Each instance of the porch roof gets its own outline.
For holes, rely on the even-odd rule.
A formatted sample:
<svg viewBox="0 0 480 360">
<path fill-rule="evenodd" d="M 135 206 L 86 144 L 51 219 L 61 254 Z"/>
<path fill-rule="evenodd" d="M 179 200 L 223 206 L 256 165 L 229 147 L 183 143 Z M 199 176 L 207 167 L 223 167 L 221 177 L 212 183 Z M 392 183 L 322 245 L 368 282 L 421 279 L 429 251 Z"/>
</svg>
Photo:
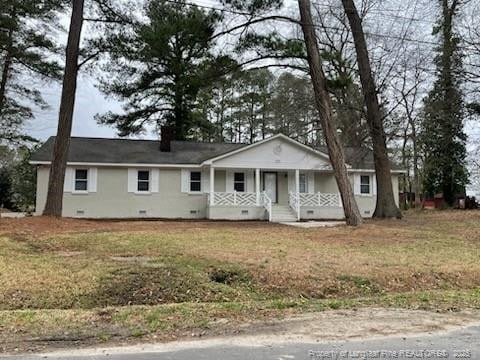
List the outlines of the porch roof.
<svg viewBox="0 0 480 360">
<path fill-rule="evenodd" d="M 344 150 L 347 163 L 351 165 L 353 169 L 375 170 L 373 151 L 367 148 L 361 147 L 345 147 Z M 395 171 L 400 171 L 404 170 L 402 166 L 398 164 L 391 160 L 391 169 Z M 318 147 L 319 151 L 328 151 L 326 147 Z"/>
</svg>

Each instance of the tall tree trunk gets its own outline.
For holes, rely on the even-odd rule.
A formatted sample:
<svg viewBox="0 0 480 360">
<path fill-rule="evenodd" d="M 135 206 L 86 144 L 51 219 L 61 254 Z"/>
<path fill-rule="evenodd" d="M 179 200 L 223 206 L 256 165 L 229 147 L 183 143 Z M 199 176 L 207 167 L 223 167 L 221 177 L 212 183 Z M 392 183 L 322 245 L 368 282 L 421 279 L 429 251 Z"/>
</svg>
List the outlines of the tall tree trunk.
<svg viewBox="0 0 480 360">
<path fill-rule="evenodd" d="M 409 183 L 410 175 L 410 171 L 408 170 L 407 174 L 403 174 L 403 200 L 401 205 L 403 209 L 407 209 L 408 207 L 406 206 L 411 206 L 410 199 Z M 406 151 L 408 140 L 408 134 L 409 126 L 406 126 L 404 130 L 403 137 L 402 152 L 402 165 L 404 169 L 409 169 L 408 165 L 407 164 L 407 158 Z M 408 191 L 408 196 L 407 194 Z"/>
<path fill-rule="evenodd" d="M 6 88 L 12 62 L 12 58 L 13 36 L 13 27 L 8 32 L 7 38 L 6 51 L 4 62 L 2 70 L 2 75 L 0 83 L 0 115 L 3 111 L 5 102 L 6 94 Z"/>
<path fill-rule="evenodd" d="M 401 218 L 402 214 L 395 202 L 391 173 L 391 168 L 386 145 L 386 139 L 375 83 L 371 69 L 369 56 L 361 19 L 356 8 L 353 0 L 342 0 L 344 9 L 349 21 L 355 45 L 363 93 L 367 109 L 367 120 L 373 145 L 373 151 L 378 191 L 377 192 L 376 208 L 373 217 L 378 218 Z"/>
<path fill-rule="evenodd" d="M 442 23 L 443 42 L 442 47 L 442 67 L 441 74 L 445 88 L 444 99 L 445 108 L 443 116 L 451 117 L 455 112 L 455 107 L 450 100 L 455 98 L 455 84 L 453 72 L 459 70 L 454 68 L 454 45 L 453 20 L 460 1 L 454 0 L 450 5 L 448 0 L 442 0 L 442 11 L 444 19 Z M 449 206 L 453 206 L 457 195 L 455 190 L 454 171 L 454 164 L 450 161 L 444 168 L 444 172 L 442 181 L 443 195 L 444 199 Z M 446 124 L 442 126 L 446 131 L 453 135 L 447 139 L 447 145 L 451 150 L 455 145 L 454 137 L 451 124 Z M 451 123 L 450 119 L 446 122 Z"/>
<path fill-rule="evenodd" d="M 73 0 L 73 5 L 67 45 L 66 52 L 66 62 L 63 82 L 58 124 L 57 133 L 54 144 L 53 157 L 50 169 L 47 199 L 43 215 L 60 217 L 62 213 L 63 199 L 63 187 L 70 141 L 77 82 L 79 49 L 83 19 L 84 0 Z"/>
<path fill-rule="evenodd" d="M 414 185 L 415 207 L 417 209 L 421 208 L 421 185 L 419 173 L 419 164 L 418 145 L 415 124 L 412 123 L 412 130 L 411 135 L 413 146 L 413 169 Z"/>
<path fill-rule="evenodd" d="M 353 194 L 352 187 L 348 177 L 344 154 L 337 135 L 336 128 L 332 115 L 332 105 L 330 96 L 327 90 L 327 85 L 313 24 L 311 12 L 310 0 L 298 0 L 298 2 L 301 18 L 302 30 L 304 35 L 311 78 L 315 95 L 315 102 L 319 115 L 324 137 L 328 148 L 330 159 L 341 196 L 347 224 L 354 226 L 361 224 L 363 221 Z"/>
<path fill-rule="evenodd" d="M 418 146 L 418 142 L 416 128 L 417 124 L 415 118 L 412 113 L 413 113 L 413 109 L 409 107 L 409 103 L 406 95 L 402 90 L 402 100 L 404 104 L 408 123 L 407 128 L 411 126 L 411 131 L 408 137 L 412 142 L 413 154 L 412 153 L 413 163 L 413 181 L 414 203 L 414 207 L 417 209 L 421 207 L 421 187 L 419 173 L 419 163 Z M 412 104 L 416 101 L 412 100 Z"/>
</svg>

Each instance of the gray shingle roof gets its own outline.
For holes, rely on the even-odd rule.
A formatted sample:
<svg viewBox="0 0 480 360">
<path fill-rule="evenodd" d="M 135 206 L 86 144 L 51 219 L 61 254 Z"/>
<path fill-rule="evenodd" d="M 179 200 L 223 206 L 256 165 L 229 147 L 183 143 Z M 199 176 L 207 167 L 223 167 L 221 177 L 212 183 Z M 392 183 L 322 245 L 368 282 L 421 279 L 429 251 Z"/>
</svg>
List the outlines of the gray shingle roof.
<svg viewBox="0 0 480 360">
<path fill-rule="evenodd" d="M 348 147 L 344 149 L 346 161 L 352 168 L 356 169 L 360 169 L 371 170 L 375 169 L 373 153 L 370 149 L 366 148 L 360 148 Z M 399 165 L 392 161 L 391 162 L 391 170 L 402 170 L 403 168 Z M 318 150 L 325 153 L 329 153 L 326 147 L 322 147 Z"/>
<path fill-rule="evenodd" d="M 207 143 L 176 141 L 171 141 L 171 152 L 160 152 L 160 142 L 156 140 L 107 139 L 105 138 L 94 138 L 72 137 L 67 161 L 72 162 L 85 162 L 131 164 L 135 163 L 144 164 L 200 164 L 206 160 L 246 146 L 245 144 L 218 143 Z M 50 137 L 32 156 L 32 161 L 51 161 L 55 137 Z"/>
<path fill-rule="evenodd" d="M 160 142 L 156 140 L 140 140 L 72 137 L 68 157 L 69 162 L 115 163 L 122 164 L 186 164 L 197 165 L 207 160 L 246 146 L 246 144 L 220 143 L 206 143 L 182 141 L 171 141 L 171 152 L 160 152 Z M 368 149 L 345 148 L 347 163 L 355 169 L 374 169 L 373 153 Z M 55 137 L 51 137 L 32 155 L 32 161 L 51 161 Z M 402 168 L 392 162 L 392 169 L 397 170 Z M 328 153 L 326 148 L 317 149 L 324 153 Z"/>
</svg>

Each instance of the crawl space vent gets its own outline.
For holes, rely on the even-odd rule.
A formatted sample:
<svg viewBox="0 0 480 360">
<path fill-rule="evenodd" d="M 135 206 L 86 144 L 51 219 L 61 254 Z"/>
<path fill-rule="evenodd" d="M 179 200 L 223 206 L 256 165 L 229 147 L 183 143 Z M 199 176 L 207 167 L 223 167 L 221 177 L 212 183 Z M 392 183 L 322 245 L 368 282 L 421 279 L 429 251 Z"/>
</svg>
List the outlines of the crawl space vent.
<svg viewBox="0 0 480 360">
<path fill-rule="evenodd" d="M 85 211 L 83 210 L 77 210 L 76 213 L 78 215 L 84 215 L 85 213 Z"/>
<path fill-rule="evenodd" d="M 307 213 L 309 215 L 313 215 L 314 213 L 314 211 L 312 210 L 308 210 Z"/>
<path fill-rule="evenodd" d="M 139 215 L 146 215 L 147 213 L 147 211 L 145 210 L 139 210 Z"/>
<path fill-rule="evenodd" d="M 197 214 L 197 210 L 190 210 L 190 214 Z"/>
<path fill-rule="evenodd" d="M 248 215 L 249 211 L 247 210 L 242 210 L 241 213 L 243 215 Z"/>
</svg>

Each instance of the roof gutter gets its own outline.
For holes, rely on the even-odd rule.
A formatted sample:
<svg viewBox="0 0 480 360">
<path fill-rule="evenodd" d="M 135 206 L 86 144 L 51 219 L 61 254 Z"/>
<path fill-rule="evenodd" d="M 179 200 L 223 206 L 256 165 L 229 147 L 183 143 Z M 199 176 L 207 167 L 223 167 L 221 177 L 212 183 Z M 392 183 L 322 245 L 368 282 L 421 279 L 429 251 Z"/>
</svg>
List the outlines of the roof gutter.
<svg viewBox="0 0 480 360">
<path fill-rule="evenodd" d="M 136 168 L 140 167 L 157 168 L 201 168 L 206 165 L 211 165 L 205 162 L 201 164 L 161 164 L 127 163 L 110 163 L 88 162 L 67 162 L 67 166 L 82 166 L 115 167 L 131 167 Z M 352 169 L 350 168 L 346 170 L 350 173 L 375 173 L 375 169 Z M 30 161 L 29 163 L 32 165 L 49 165 L 52 163 L 49 161 Z M 408 172 L 405 170 L 392 170 L 391 173 L 396 174 L 403 174 Z M 317 171 L 334 171 L 331 169 L 303 169 L 301 170 Z M 249 169 L 252 167 L 248 167 Z"/>
<path fill-rule="evenodd" d="M 67 166 L 92 166 L 115 167 L 138 167 L 161 168 L 199 168 L 203 165 L 195 164 L 159 164 L 137 163 L 110 163 L 88 162 L 67 162 Z M 50 165 L 52 161 L 30 161 L 29 163 L 32 165 Z"/>
<path fill-rule="evenodd" d="M 348 169 L 347 171 L 351 173 L 375 173 L 375 169 Z M 402 174 L 407 173 L 407 170 L 401 169 L 397 169 L 395 170 L 391 170 L 391 173 L 396 174 Z"/>
</svg>

